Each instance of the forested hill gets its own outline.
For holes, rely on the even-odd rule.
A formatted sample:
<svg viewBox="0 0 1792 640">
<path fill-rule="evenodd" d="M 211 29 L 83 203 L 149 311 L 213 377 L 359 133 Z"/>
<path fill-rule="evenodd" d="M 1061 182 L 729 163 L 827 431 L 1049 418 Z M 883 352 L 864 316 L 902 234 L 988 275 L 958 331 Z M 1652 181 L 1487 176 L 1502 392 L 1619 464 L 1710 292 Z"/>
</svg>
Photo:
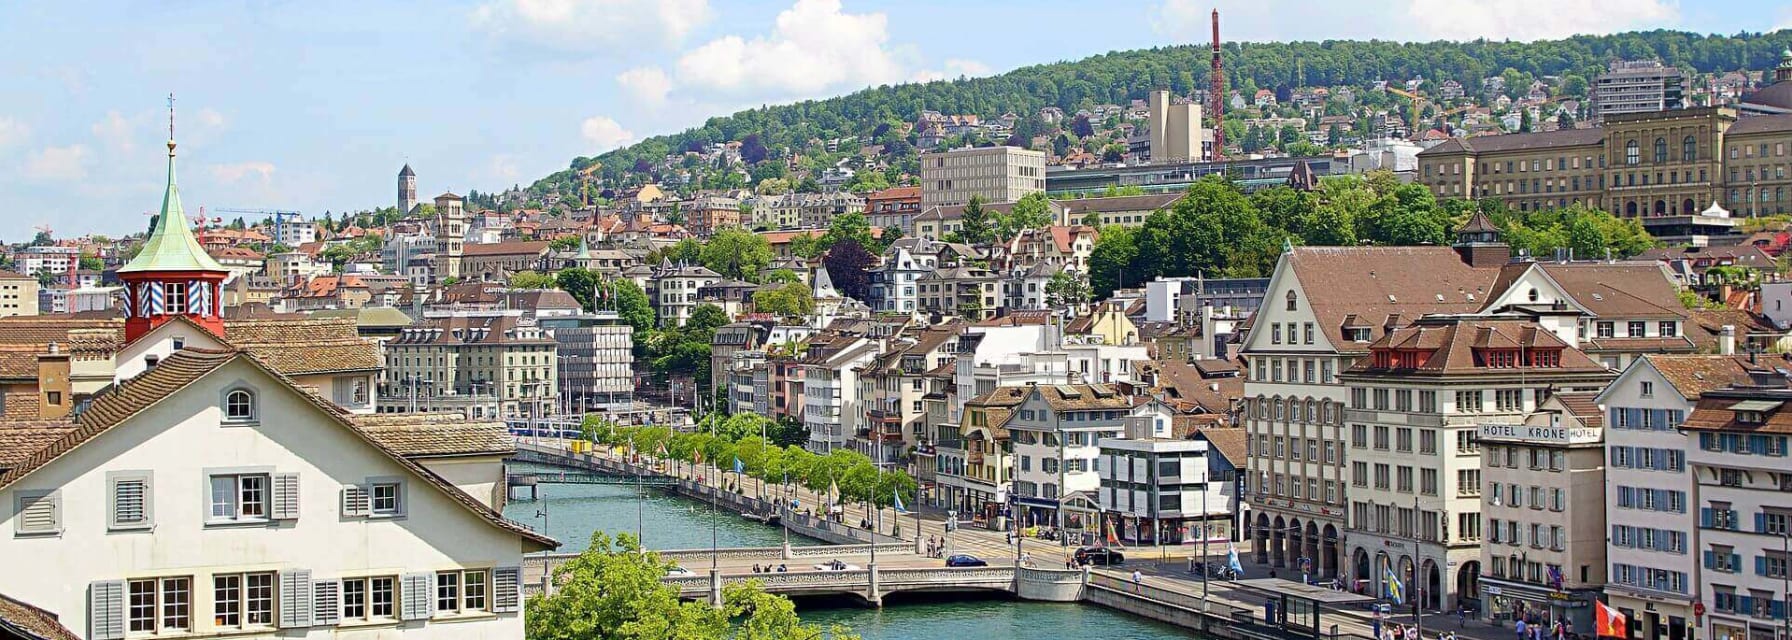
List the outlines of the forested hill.
<svg viewBox="0 0 1792 640">
<path fill-rule="evenodd" d="M 1207 84 L 1210 49 L 1203 46 L 1177 46 L 1109 53 L 1075 61 L 1030 66 L 989 77 L 878 87 L 838 97 L 749 110 L 708 120 L 703 126 L 672 135 L 659 136 L 591 158 L 580 157 L 565 170 L 535 183 L 536 193 L 572 183 L 573 173 L 599 161 L 605 184 L 617 184 L 643 160 L 654 164 L 670 152 L 696 148 L 708 143 L 740 140 L 754 133 L 764 149 L 804 149 L 810 141 L 860 135 L 880 142 L 889 125 L 913 121 L 923 109 L 992 117 L 1011 112 L 1024 116 L 1049 105 L 1071 111 L 1100 103 L 1124 104 L 1160 87 L 1185 95 Z M 1661 30 L 1530 42 L 1426 42 L 1342 41 L 1226 44 L 1223 53 L 1229 88 L 1244 90 L 1247 96 L 1259 88 L 1314 86 L 1368 86 L 1377 80 L 1399 81 L 1419 77 L 1438 82 L 1453 78 L 1473 92 L 1483 78 L 1511 69 L 1530 77 L 1578 75 L 1589 81 L 1613 59 L 1659 58 L 1667 63 L 1700 73 L 1771 69 L 1792 39 L 1787 31 L 1716 36 Z"/>
</svg>

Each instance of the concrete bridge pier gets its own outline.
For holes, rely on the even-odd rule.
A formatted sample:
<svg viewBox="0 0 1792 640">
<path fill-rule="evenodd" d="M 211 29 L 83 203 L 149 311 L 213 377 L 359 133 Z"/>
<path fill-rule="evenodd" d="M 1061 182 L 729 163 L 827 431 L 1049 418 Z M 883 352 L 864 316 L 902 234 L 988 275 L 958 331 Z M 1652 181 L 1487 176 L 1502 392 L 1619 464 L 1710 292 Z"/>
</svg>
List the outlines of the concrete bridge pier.
<svg viewBox="0 0 1792 640">
<path fill-rule="evenodd" d="M 869 588 L 867 599 L 870 605 L 875 608 L 881 608 L 882 602 L 879 574 L 879 569 L 877 563 L 871 563 L 867 565 Z"/>
</svg>

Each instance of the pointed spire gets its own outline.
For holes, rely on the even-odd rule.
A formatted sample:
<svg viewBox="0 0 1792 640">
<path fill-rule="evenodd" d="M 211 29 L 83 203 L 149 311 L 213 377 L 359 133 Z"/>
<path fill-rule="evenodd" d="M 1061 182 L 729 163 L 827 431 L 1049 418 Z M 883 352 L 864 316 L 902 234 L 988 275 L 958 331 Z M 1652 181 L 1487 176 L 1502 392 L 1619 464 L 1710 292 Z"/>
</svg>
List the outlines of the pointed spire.
<svg viewBox="0 0 1792 640">
<path fill-rule="evenodd" d="M 136 257 L 117 271 L 123 273 L 147 271 L 228 271 L 204 251 L 188 227 L 176 181 L 176 143 L 174 139 L 174 99 L 171 93 L 169 97 L 169 127 L 167 179 L 162 207 L 153 227 Z"/>
</svg>

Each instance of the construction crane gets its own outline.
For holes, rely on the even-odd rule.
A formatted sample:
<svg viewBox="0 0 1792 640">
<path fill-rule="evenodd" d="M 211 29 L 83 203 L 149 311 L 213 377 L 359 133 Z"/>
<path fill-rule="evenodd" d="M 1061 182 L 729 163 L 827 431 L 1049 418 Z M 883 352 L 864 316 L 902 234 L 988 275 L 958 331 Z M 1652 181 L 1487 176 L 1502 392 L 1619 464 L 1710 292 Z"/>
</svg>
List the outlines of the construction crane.
<svg viewBox="0 0 1792 640">
<path fill-rule="evenodd" d="M 276 226 L 274 241 L 277 244 L 282 242 L 284 236 L 283 231 L 285 221 L 288 217 L 297 219 L 301 214 L 299 211 L 263 209 L 233 208 L 218 208 L 215 212 L 271 216 Z"/>
</svg>

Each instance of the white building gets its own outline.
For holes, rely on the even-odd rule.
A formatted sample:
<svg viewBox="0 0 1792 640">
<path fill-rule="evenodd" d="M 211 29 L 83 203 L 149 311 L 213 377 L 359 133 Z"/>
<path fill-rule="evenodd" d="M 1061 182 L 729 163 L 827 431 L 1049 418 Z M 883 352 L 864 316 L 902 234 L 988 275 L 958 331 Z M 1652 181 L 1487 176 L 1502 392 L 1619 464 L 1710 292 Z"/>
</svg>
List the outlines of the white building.
<svg viewBox="0 0 1792 640">
<path fill-rule="evenodd" d="M 929 242 L 921 238 L 906 242 L 899 240 L 886 250 L 879 265 L 869 270 L 870 288 L 869 303 L 875 311 L 913 312 L 918 309 L 917 279 L 936 270 L 938 266 L 938 255 L 910 250 L 918 245 Z"/>
<path fill-rule="evenodd" d="M 656 274 L 657 311 L 660 325 L 666 327 L 682 327 L 699 304 L 699 290 L 722 281 L 721 275 L 701 266 L 680 266 Z"/>
<path fill-rule="evenodd" d="M 1792 536 L 1792 504 L 1785 497 L 1792 488 L 1792 467 L 1787 461 L 1792 415 L 1785 407 L 1792 397 L 1782 374 L 1763 372 L 1749 387 L 1707 390 L 1681 428 L 1690 437 L 1685 450 L 1694 483 L 1686 501 L 1673 506 L 1698 513 L 1697 539 L 1693 545 L 1699 559 L 1697 599 L 1708 606 L 1697 636 L 1717 640 L 1748 640 L 1781 637 L 1787 621 L 1788 587 L 1788 536 Z M 1646 501 L 1664 489 L 1619 493 L 1619 500 Z"/>
<path fill-rule="evenodd" d="M 278 225 L 276 242 L 289 247 L 297 247 L 304 244 L 317 241 L 317 226 L 313 222 L 295 221 L 288 224 Z"/>
<path fill-rule="evenodd" d="M 1108 385 L 1030 385 L 1023 400 L 1015 408 L 1006 425 L 1015 459 L 1013 492 L 1023 527 L 1040 525 L 1095 534 L 1095 515 L 1100 509 L 1095 497 L 1101 481 L 1098 471 L 1102 440 L 1120 437 L 1133 400 Z"/>
<path fill-rule="evenodd" d="M 869 364 L 881 351 L 880 341 L 860 336 L 840 335 L 828 340 L 812 339 L 808 351 L 802 359 L 804 405 L 801 416 L 810 436 L 806 448 L 813 452 L 824 454 L 848 446 L 848 442 L 865 420 L 866 407 L 860 395 L 859 370 Z"/>
<path fill-rule="evenodd" d="M 1174 438 L 1172 427 L 1175 411 L 1155 399 L 1132 409 L 1125 421 L 1122 437 L 1099 440 L 1101 460 L 1097 465 L 1101 484 L 1097 499 L 1108 522 L 1101 530 L 1111 531 L 1121 540 L 1142 543 L 1185 544 L 1204 539 L 1221 541 L 1230 540 L 1230 483 L 1210 478 L 1207 441 Z"/>
<path fill-rule="evenodd" d="M 168 635 L 330 638 L 353 632 L 447 638 L 518 638 L 523 634 L 519 567 L 524 553 L 552 549 L 557 543 L 503 518 L 489 503 L 453 483 L 487 492 L 502 479 L 501 463 L 428 468 L 402 455 L 403 439 L 385 439 L 241 352 L 184 350 L 100 397 L 72 420 L 0 424 L 9 435 L 0 451 L 0 503 L 7 505 L 0 548 L 0 591 L 51 612 L 92 640 Z"/>
<path fill-rule="evenodd" d="M 920 160 L 921 167 L 922 207 L 966 204 L 975 196 L 985 203 L 1016 202 L 1026 195 L 1045 191 L 1045 152 L 1016 147 L 998 146 L 992 147 L 957 149 L 945 152 L 923 154 Z"/>
<path fill-rule="evenodd" d="M 26 275 L 35 275 L 41 272 L 47 272 L 60 275 L 69 273 L 77 269 L 80 256 L 79 248 L 53 245 L 29 246 L 22 249 L 13 257 L 19 272 Z"/>
</svg>

